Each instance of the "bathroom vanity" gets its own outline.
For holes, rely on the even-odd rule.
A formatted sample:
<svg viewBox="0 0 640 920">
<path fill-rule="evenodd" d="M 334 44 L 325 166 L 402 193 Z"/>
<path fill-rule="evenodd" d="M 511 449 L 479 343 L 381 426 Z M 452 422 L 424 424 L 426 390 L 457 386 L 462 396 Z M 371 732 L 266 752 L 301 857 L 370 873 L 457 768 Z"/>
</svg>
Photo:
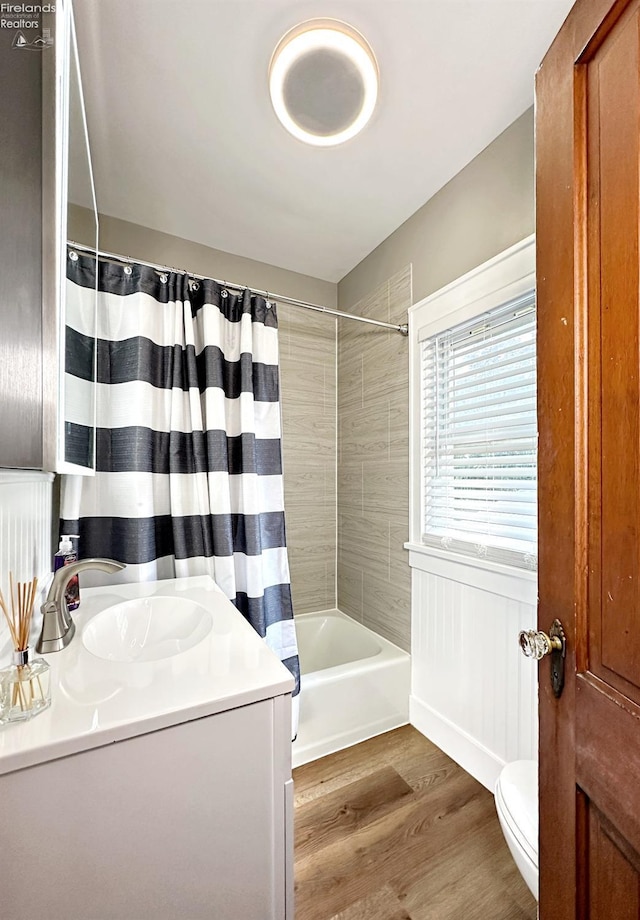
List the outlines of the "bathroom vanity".
<svg viewBox="0 0 640 920">
<path fill-rule="evenodd" d="M 293 920 L 291 732 L 291 675 L 208 576 L 83 590 L 74 641 L 64 651 L 46 656 L 52 670 L 52 707 L 28 723 L 0 727 L 0 834 L 3 857 L 0 878 L 0 913 L 4 920 L 147 920 Z"/>
</svg>

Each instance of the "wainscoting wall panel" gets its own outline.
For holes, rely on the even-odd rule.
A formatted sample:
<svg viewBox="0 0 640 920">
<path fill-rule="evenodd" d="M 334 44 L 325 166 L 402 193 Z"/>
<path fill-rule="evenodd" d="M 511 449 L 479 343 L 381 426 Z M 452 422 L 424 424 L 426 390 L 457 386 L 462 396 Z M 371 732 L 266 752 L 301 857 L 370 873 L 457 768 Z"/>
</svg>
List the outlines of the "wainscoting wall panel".
<svg viewBox="0 0 640 920">
<path fill-rule="evenodd" d="M 36 575 L 40 582 L 40 597 L 47 587 L 47 578 L 52 568 L 51 543 L 53 474 L 34 471 L 0 470 L 0 583 L 5 599 L 9 601 L 9 572 L 13 574 L 15 581 L 29 581 Z M 0 667 L 9 663 L 10 640 L 9 633 L 4 617 L 0 615 Z M 39 615 L 34 614 L 34 621 L 39 625 Z M 41 603 L 38 597 L 36 604 Z"/>
<path fill-rule="evenodd" d="M 410 553 L 412 569 L 412 683 L 410 721 L 431 740 L 492 791 L 502 766 L 512 760 L 537 758 L 537 664 L 523 656 L 518 645 L 518 631 L 536 627 L 536 578 L 529 573 L 496 572 L 489 569 L 423 555 L 417 550 Z M 548 663 L 542 662 L 542 676 Z"/>
</svg>

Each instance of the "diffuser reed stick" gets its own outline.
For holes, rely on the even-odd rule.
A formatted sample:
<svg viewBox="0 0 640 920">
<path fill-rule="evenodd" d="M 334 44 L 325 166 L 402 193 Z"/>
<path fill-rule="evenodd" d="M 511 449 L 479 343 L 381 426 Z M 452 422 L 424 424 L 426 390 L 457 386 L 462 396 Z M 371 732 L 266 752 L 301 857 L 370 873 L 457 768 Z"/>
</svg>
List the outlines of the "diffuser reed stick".
<svg viewBox="0 0 640 920">
<path fill-rule="evenodd" d="M 49 666 L 42 658 L 32 662 L 29 641 L 33 612 L 37 591 L 38 579 L 34 578 L 29 582 L 16 582 L 11 571 L 9 577 L 10 592 L 8 604 L 0 588 L 0 607 L 8 626 L 15 650 L 14 663 L 8 670 L 0 673 L 4 686 L 8 684 L 7 703 L 9 708 L 4 720 L 12 721 L 27 718 L 49 706 L 48 680 L 46 691 L 42 684 L 41 675 L 48 674 Z"/>
<path fill-rule="evenodd" d="M 0 606 L 7 622 L 16 651 L 24 651 L 28 646 L 28 642 L 38 581 L 37 576 L 29 582 L 15 584 L 12 571 L 9 575 L 10 585 L 10 613 L 1 589 L 0 590 Z"/>
</svg>

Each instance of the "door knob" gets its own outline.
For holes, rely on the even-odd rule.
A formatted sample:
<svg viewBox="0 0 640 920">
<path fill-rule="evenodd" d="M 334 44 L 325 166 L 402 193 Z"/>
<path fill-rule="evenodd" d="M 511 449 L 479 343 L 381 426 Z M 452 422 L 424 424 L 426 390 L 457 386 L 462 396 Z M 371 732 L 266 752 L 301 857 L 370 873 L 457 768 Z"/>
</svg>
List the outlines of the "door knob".
<svg viewBox="0 0 640 920">
<path fill-rule="evenodd" d="M 542 631 L 529 630 L 519 632 L 519 644 L 522 651 L 525 656 L 536 660 L 540 660 L 547 655 L 551 655 L 551 665 L 550 672 L 551 682 L 554 694 L 557 698 L 561 695 L 564 683 L 564 662 L 566 651 L 566 641 L 564 631 L 560 620 L 554 619 L 548 635 Z"/>
<path fill-rule="evenodd" d="M 528 630 L 519 632 L 519 642 L 521 650 L 526 657 L 533 658 L 539 660 L 551 653 L 554 649 L 561 650 L 563 646 L 562 641 L 557 635 L 552 637 L 541 631 Z"/>
</svg>

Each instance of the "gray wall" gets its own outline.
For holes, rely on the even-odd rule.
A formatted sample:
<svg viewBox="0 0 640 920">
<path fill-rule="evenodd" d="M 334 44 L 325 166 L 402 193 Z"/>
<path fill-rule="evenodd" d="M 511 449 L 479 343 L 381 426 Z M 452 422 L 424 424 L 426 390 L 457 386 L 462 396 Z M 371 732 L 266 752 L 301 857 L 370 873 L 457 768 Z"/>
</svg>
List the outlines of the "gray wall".
<svg viewBox="0 0 640 920">
<path fill-rule="evenodd" d="M 341 309 L 346 310 L 409 263 L 413 264 L 413 300 L 418 302 L 441 287 L 532 233 L 535 228 L 534 201 L 534 154 L 533 109 L 529 109 L 434 196 L 339 282 L 338 301 Z"/>
<path fill-rule="evenodd" d="M 100 249 L 141 260 L 169 266 L 214 278 L 220 279 L 334 308 L 337 301 L 337 288 L 335 284 L 214 249 L 197 243 L 101 214 L 99 220 Z M 70 204 L 68 238 L 76 242 L 92 245 L 94 233 L 89 210 Z"/>
</svg>

